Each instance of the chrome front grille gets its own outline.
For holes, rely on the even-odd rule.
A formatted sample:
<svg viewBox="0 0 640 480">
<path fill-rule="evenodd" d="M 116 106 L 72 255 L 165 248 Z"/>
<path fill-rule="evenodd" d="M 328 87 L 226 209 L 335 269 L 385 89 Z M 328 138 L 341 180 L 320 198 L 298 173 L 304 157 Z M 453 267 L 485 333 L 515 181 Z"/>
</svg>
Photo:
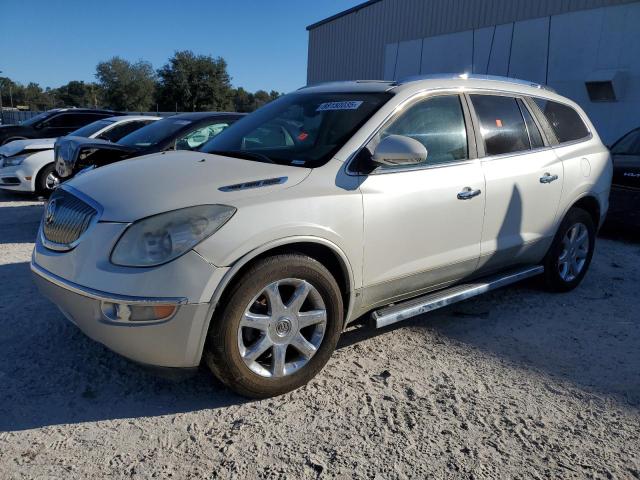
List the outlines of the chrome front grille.
<svg viewBox="0 0 640 480">
<path fill-rule="evenodd" d="M 97 218 L 98 212 L 96 208 L 64 189 L 59 188 L 52 195 L 46 206 L 42 222 L 42 230 L 43 242 L 46 247 L 56 250 L 68 250 L 73 248 L 82 236 Z"/>
</svg>

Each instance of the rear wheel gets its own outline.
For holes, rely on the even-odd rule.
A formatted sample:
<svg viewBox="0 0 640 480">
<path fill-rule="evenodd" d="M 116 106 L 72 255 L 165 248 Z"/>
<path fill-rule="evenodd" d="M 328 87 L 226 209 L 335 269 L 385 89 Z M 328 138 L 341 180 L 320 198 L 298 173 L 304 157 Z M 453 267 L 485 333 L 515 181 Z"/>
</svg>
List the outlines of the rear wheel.
<svg viewBox="0 0 640 480">
<path fill-rule="evenodd" d="M 567 214 L 559 228 L 552 245 L 544 260 L 546 285 L 551 291 L 564 292 L 572 290 L 578 286 L 586 274 L 593 255 L 595 244 L 595 226 L 591 216 L 585 211 L 579 208 L 572 208 Z"/>
<path fill-rule="evenodd" d="M 302 386 L 315 376 L 328 361 L 339 339 L 343 321 L 342 299 L 338 285 L 329 271 L 315 259 L 299 254 L 284 254 L 260 260 L 240 277 L 224 300 L 225 306 L 214 316 L 208 335 L 205 361 L 215 375 L 231 389 L 244 396 L 262 398 L 278 395 Z"/>
<path fill-rule="evenodd" d="M 50 195 L 57 187 L 60 183 L 60 178 L 59 178 L 55 169 L 55 164 L 52 163 L 42 168 L 37 177 L 36 184 L 36 192 L 42 195 Z"/>
</svg>

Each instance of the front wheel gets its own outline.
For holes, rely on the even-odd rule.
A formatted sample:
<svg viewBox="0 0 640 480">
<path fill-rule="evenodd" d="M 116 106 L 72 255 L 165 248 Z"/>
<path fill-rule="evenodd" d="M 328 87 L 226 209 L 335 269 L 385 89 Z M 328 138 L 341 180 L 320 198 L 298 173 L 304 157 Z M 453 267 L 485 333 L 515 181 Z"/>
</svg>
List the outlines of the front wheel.
<svg viewBox="0 0 640 480">
<path fill-rule="evenodd" d="M 42 195 L 48 196 L 58 187 L 60 183 L 60 179 L 57 174 L 54 164 L 49 164 L 43 168 L 39 173 L 36 182 L 36 192 Z"/>
<path fill-rule="evenodd" d="M 579 208 L 572 208 L 567 214 L 560 226 L 551 247 L 544 260 L 546 285 L 549 290 L 559 292 L 567 292 L 577 287 L 585 276 L 593 255 L 595 244 L 595 227 L 592 217 L 585 211 Z"/>
<path fill-rule="evenodd" d="M 223 296 L 224 307 L 214 317 L 208 334 L 205 361 L 215 375 L 231 389 L 242 395 L 255 398 L 264 398 L 282 394 L 304 385 L 320 371 L 329 359 L 339 339 L 343 321 L 343 307 L 341 294 L 335 279 L 325 267 L 313 258 L 300 254 L 283 254 L 261 260 L 246 271 L 235 283 L 228 295 Z"/>
</svg>

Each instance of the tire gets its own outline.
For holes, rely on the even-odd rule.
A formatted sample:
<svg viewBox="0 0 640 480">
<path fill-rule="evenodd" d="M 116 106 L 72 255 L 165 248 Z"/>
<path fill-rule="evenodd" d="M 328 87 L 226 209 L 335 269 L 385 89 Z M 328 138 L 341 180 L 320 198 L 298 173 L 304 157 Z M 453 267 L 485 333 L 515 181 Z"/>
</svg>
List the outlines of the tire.
<svg viewBox="0 0 640 480">
<path fill-rule="evenodd" d="M 591 262 L 595 246 L 596 227 L 590 214 L 579 208 L 571 208 L 567 214 L 561 224 L 550 248 L 544 260 L 544 281 L 547 289 L 554 292 L 567 292 L 572 290 L 580 284 L 586 274 Z M 584 236 L 587 244 L 581 243 L 576 240 Z M 575 234 L 574 240 L 572 244 L 571 236 Z"/>
<path fill-rule="evenodd" d="M 343 325 L 343 303 L 339 287 L 333 276 L 321 263 L 303 254 L 282 254 L 258 261 L 240 276 L 221 301 L 223 308 L 214 314 L 208 334 L 204 355 L 205 362 L 219 380 L 236 393 L 250 398 L 265 398 L 279 395 L 298 388 L 310 381 L 325 365 L 337 345 Z M 294 293 L 302 293 L 305 289 L 309 290 L 297 311 Z M 245 316 L 248 312 L 255 323 L 248 322 Z M 298 335 L 303 336 L 307 343 L 300 343 Z M 302 328 L 303 323 L 317 322 Z M 299 351 L 296 345 L 305 347 Z M 310 344 L 316 350 L 308 350 Z M 324 306 L 324 324 L 322 319 Z M 258 354 L 265 347 L 264 353 Z"/>
<path fill-rule="evenodd" d="M 35 184 L 36 193 L 44 196 L 48 196 L 52 193 L 55 188 L 50 188 L 48 180 L 47 180 L 50 175 L 54 175 L 58 179 L 55 169 L 55 165 L 56 164 L 52 163 L 47 165 L 41 169 L 37 176 Z"/>
</svg>

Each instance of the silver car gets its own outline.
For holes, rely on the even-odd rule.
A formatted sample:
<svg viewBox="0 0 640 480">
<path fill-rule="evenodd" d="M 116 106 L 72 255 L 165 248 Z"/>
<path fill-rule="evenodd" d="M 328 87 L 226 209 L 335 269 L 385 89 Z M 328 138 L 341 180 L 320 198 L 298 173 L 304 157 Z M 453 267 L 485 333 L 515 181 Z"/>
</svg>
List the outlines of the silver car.
<svg viewBox="0 0 640 480">
<path fill-rule="evenodd" d="M 310 86 L 278 99 L 238 122 L 196 151 L 165 152 L 107 166 L 73 179 L 56 191 L 46 206 L 31 265 L 39 289 L 88 336 L 136 362 L 158 366 L 188 368 L 205 362 L 220 380 L 240 394 L 253 397 L 275 396 L 303 385 L 323 369 L 347 324 L 368 314 L 379 328 L 537 274 L 551 291 L 570 291 L 582 281 L 594 253 L 595 235 L 607 211 L 612 171 L 610 156 L 586 115 L 575 103 L 543 87 L 526 82 L 485 77 L 436 76 L 399 82 L 357 81 Z"/>
</svg>

